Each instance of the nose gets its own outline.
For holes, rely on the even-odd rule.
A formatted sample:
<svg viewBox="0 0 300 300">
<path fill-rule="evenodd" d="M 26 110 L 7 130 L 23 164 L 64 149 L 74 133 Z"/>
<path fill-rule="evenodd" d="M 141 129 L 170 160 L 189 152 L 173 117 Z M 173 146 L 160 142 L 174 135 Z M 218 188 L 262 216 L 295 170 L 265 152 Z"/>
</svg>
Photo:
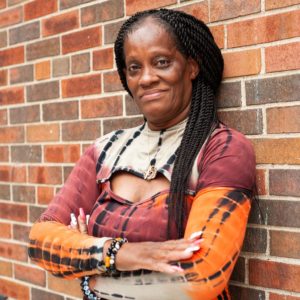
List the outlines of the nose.
<svg viewBox="0 0 300 300">
<path fill-rule="evenodd" d="M 150 66 L 146 66 L 142 68 L 141 77 L 140 75 L 139 84 L 144 87 L 145 87 L 153 85 L 153 83 L 156 83 L 159 79 L 154 69 Z"/>
</svg>

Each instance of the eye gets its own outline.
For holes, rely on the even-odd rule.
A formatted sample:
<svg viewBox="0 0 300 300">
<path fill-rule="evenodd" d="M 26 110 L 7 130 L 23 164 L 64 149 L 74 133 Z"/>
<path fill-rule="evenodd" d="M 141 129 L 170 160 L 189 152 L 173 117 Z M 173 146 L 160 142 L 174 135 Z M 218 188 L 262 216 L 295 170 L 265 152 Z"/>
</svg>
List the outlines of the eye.
<svg viewBox="0 0 300 300">
<path fill-rule="evenodd" d="M 169 67 L 170 63 L 170 60 L 165 58 L 159 58 L 158 60 L 157 58 L 156 65 L 160 68 L 165 68 Z"/>
<path fill-rule="evenodd" d="M 134 64 L 130 64 L 127 68 L 127 71 L 130 73 L 134 73 L 140 69 L 140 66 L 138 64 L 132 63 Z"/>
</svg>

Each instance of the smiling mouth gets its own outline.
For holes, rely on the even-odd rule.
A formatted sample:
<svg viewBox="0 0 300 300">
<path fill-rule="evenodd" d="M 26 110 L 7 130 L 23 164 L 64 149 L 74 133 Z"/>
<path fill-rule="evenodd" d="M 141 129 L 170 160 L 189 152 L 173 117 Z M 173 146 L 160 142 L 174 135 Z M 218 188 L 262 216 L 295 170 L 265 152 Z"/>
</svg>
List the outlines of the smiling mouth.
<svg viewBox="0 0 300 300">
<path fill-rule="evenodd" d="M 165 91 L 163 90 L 157 90 L 159 91 L 154 91 L 150 92 L 150 91 L 143 94 L 140 98 L 141 100 L 146 101 L 154 100 L 160 98 Z"/>
</svg>

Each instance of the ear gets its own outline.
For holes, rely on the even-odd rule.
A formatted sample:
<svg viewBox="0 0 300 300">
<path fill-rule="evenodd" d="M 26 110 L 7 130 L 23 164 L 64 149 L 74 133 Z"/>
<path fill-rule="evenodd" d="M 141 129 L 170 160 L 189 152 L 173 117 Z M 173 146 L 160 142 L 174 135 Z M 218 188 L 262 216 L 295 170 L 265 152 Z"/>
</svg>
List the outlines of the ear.
<svg viewBox="0 0 300 300">
<path fill-rule="evenodd" d="M 196 78 L 199 73 L 199 65 L 193 58 L 189 57 L 188 60 L 188 62 L 190 70 L 190 79 L 193 80 Z"/>
</svg>

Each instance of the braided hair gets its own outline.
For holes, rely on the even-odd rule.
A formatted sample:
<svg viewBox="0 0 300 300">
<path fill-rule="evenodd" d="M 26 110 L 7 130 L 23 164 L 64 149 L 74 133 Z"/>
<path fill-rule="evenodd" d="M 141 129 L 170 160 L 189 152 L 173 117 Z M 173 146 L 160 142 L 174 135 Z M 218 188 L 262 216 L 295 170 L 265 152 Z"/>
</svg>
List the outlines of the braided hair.
<svg viewBox="0 0 300 300">
<path fill-rule="evenodd" d="M 200 68 L 199 73 L 192 83 L 192 94 L 190 111 L 185 129 L 180 146 L 176 151 L 176 157 L 172 174 L 170 188 L 170 194 L 167 201 L 169 213 L 168 228 L 168 234 L 170 238 L 171 225 L 175 221 L 177 237 L 183 237 L 189 208 L 185 197 L 185 193 L 193 164 L 201 148 L 206 140 L 211 134 L 218 124 L 215 95 L 221 81 L 224 65 L 221 53 L 215 42 L 213 37 L 207 26 L 201 21 L 190 15 L 183 12 L 165 9 L 158 10 L 149 10 L 137 13 L 131 17 L 124 23 L 119 32 L 115 44 L 115 54 L 117 67 L 120 79 L 125 89 L 131 95 L 130 91 L 127 84 L 126 77 L 123 71 L 125 67 L 124 46 L 124 42 L 127 36 L 143 22 L 145 18 L 150 17 L 158 21 L 171 36 L 174 40 L 178 50 L 186 57 L 191 57 L 197 62 Z"/>
</svg>

